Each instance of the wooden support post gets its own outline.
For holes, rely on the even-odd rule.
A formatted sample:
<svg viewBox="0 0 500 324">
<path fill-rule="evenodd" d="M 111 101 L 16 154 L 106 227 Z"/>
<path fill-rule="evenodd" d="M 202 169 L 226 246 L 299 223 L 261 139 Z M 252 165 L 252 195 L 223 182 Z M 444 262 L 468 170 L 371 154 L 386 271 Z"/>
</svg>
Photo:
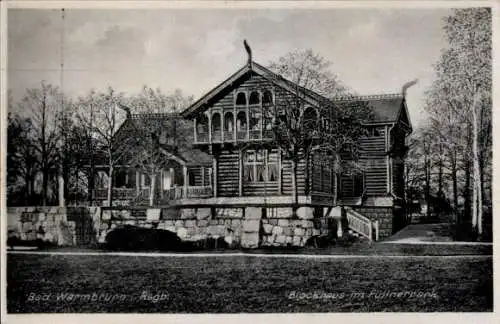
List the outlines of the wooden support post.
<svg viewBox="0 0 500 324">
<path fill-rule="evenodd" d="M 209 135 L 208 133 L 209 141 L 210 145 L 212 142 L 212 115 L 211 108 L 208 113 L 208 122 L 209 126 L 208 129 Z"/>
<path fill-rule="evenodd" d="M 201 186 L 204 186 L 205 184 L 205 177 L 204 170 L 204 166 L 200 166 L 201 176 Z"/>
<path fill-rule="evenodd" d="M 183 190 L 183 196 L 184 198 L 188 198 L 187 193 L 188 195 L 188 172 L 187 167 L 185 164 L 183 167 L 183 175 L 184 179 Z"/>
<path fill-rule="evenodd" d="M 250 124 L 249 126 L 250 120 L 250 116 L 249 103 L 249 99 L 247 93 L 246 94 L 246 112 L 247 126 L 246 124 L 247 131 L 247 135 L 246 139 L 249 140 L 250 138 Z"/>
<path fill-rule="evenodd" d="M 243 156 L 242 151 L 240 148 L 238 152 L 239 153 L 238 162 L 238 181 L 239 179 L 238 190 L 239 196 L 242 196 L 243 192 Z"/>
<path fill-rule="evenodd" d="M 138 196 L 140 192 L 140 176 L 139 172 L 136 171 L 136 192 Z"/>
<path fill-rule="evenodd" d="M 224 119 L 225 121 L 224 115 L 225 113 L 223 109 L 219 114 L 220 116 L 220 124 L 221 138 L 221 142 L 224 142 Z"/>
<path fill-rule="evenodd" d="M 197 118 L 194 118 L 194 124 L 193 122 L 194 128 L 194 141 L 196 144 L 197 140 Z"/>
<path fill-rule="evenodd" d="M 282 195 L 282 165 L 281 150 L 282 149 L 278 148 L 277 155 L 278 164 L 277 168 L 278 174 L 278 194 Z"/>
<path fill-rule="evenodd" d="M 217 197 L 217 174 L 218 176 L 217 167 L 217 159 L 215 155 L 213 157 L 212 165 L 213 165 L 212 169 L 213 181 L 213 196 L 216 197 Z"/>
</svg>

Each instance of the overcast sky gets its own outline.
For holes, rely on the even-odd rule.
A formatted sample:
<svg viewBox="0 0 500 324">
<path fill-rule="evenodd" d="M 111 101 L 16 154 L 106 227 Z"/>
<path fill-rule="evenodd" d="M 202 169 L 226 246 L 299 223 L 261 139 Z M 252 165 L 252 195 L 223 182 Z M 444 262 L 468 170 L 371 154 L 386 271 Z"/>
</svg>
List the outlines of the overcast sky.
<svg viewBox="0 0 500 324">
<path fill-rule="evenodd" d="M 64 91 L 72 96 L 83 95 L 92 88 L 103 89 L 109 85 L 128 94 L 138 92 L 144 84 L 160 88 L 167 93 L 177 88 L 198 98 L 245 64 L 247 55 L 241 42 L 246 38 L 252 47 L 254 60 L 264 65 L 291 50 L 310 48 L 332 62 L 332 69 L 346 85 L 361 94 L 396 93 L 404 83 L 417 77 L 421 82 L 408 90 L 408 105 L 412 122 L 416 125 L 421 118 L 424 92 L 434 76 L 432 67 L 445 44 L 442 29 L 442 18 L 450 12 L 444 9 L 324 9 L 320 10 L 304 9 L 285 10 L 281 9 L 216 9 L 98 10 L 66 9 L 64 52 Z M 61 49 L 61 13 L 57 10 L 11 9 L 8 13 L 8 82 L 17 100 L 28 87 L 37 87 L 42 79 L 59 86 Z"/>
</svg>

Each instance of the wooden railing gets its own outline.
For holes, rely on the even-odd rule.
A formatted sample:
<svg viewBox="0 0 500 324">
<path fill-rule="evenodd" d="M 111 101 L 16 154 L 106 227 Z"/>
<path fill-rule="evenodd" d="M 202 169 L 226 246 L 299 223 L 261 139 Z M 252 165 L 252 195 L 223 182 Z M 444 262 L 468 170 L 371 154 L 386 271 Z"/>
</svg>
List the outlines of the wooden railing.
<svg viewBox="0 0 500 324">
<path fill-rule="evenodd" d="M 250 130 L 249 138 L 252 139 L 260 139 L 261 137 L 261 130 Z"/>
<path fill-rule="evenodd" d="M 208 132 L 198 132 L 196 135 L 196 142 L 205 143 L 207 143 L 209 140 L 209 136 Z"/>
<path fill-rule="evenodd" d="M 224 131 L 224 141 L 234 141 L 234 132 L 232 131 Z"/>
<path fill-rule="evenodd" d="M 212 133 L 212 142 L 218 142 L 222 141 L 222 131 L 220 130 L 213 130 Z"/>
<path fill-rule="evenodd" d="M 350 228 L 360 234 L 366 237 L 371 241 L 378 240 L 378 221 L 372 222 L 371 220 L 350 208 L 345 206 L 347 219 Z"/>
<path fill-rule="evenodd" d="M 175 186 L 166 191 L 166 195 L 169 200 L 173 200 L 185 198 L 203 198 L 212 197 L 213 194 L 211 186 L 188 186 L 185 191 L 185 188 L 181 186 Z M 186 190 L 186 195 L 185 193 Z"/>
<path fill-rule="evenodd" d="M 112 198 L 115 199 L 129 199 L 134 198 L 137 194 L 137 192 L 135 188 L 112 188 Z M 107 199 L 108 191 L 108 189 L 95 189 L 94 193 L 96 199 Z"/>
<path fill-rule="evenodd" d="M 237 140 L 246 140 L 247 138 L 247 132 L 245 131 L 237 131 Z"/>
</svg>

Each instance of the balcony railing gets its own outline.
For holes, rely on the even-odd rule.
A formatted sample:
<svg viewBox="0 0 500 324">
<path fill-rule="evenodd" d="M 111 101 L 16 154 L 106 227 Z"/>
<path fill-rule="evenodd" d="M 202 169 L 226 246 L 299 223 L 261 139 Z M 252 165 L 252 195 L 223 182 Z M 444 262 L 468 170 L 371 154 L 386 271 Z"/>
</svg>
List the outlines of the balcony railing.
<svg viewBox="0 0 500 324">
<path fill-rule="evenodd" d="M 274 136 L 272 130 L 250 130 L 248 133 L 245 129 L 244 131 L 224 131 L 224 142 L 234 142 L 236 132 L 236 141 L 258 140 L 263 139 L 272 140 Z M 210 144 L 208 133 L 197 133 L 195 142 L 199 144 Z M 222 131 L 212 131 L 211 142 L 214 143 L 218 143 L 222 142 Z"/>
<path fill-rule="evenodd" d="M 246 140 L 247 138 L 247 132 L 245 131 L 237 131 L 237 140 Z"/>
<path fill-rule="evenodd" d="M 221 142 L 222 140 L 222 131 L 220 130 L 214 130 L 212 133 L 212 142 Z"/>
<path fill-rule="evenodd" d="M 250 130 L 250 134 L 249 138 L 252 139 L 260 139 L 261 137 L 261 130 Z"/>
<path fill-rule="evenodd" d="M 207 198 L 213 196 L 212 187 L 210 186 L 188 186 L 185 191 L 184 187 L 175 186 L 165 191 L 165 196 L 170 200 L 174 200 L 186 198 Z M 186 190 L 187 195 L 184 194 Z"/>
<path fill-rule="evenodd" d="M 234 132 L 232 131 L 224 131 L 224 141 L 234 141 Z"/>
<path fill-rule="evenodd" d="M 137 195 L 137 189 L 135 188 L 112 188 L 112 198 L 115 199 L 131 199 L 136 197 Z M 108 188 L 101 189 L 103 188 L 99 189 L 95 189 L 94 194 L 96 199 L 107 199 L 108 192 Z"/>
<path fill-rule="evenodd" d="M 209 133 L 207 132 L 200 132 L 196 134 L 196 141 L 198 142 L 205 143 L 209 141 Z"/>
</svg>

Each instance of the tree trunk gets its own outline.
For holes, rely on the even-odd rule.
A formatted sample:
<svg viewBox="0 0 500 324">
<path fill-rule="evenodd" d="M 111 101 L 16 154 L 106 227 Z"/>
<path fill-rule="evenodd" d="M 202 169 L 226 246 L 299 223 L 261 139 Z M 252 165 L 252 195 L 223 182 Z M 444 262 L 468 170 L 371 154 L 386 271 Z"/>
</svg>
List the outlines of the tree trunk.
<svg viewBox="0 0 500 324">
<path fill-rule="evenodd" d="M 151 182 L 150 186 L 149 201 L 149 205 L 151 208 L 154 204 L 156 181 L 156 175 L 155 173 L 151 173 L 150 176 Z"/>
<path fill-rule="evenodd" d="M 112 207 L 112 198 L 113 180 L 113 174 L 114 170 L 113 166 L 109 166 L 109 170 L 107 194 L 108 206 Z"/>
<path fill-rule="evenodd" d="M 481 188 L 481 184 L 479 162 L 479 155 L 478 138 L 479 134 L 478 125 L 478 119 L 476 106 L 477 106 L 480 99 L 480 93 L 478 90 L 474 97 L 473 105 L 472 109 L 473 125 L 473 146 L 472 144 L 473 157 L 473 213 L 472 217 L 474 230 L 476 231 L 478 235 L 482 235 L 482 205 Z"/>
<path fill-rule="evenodd" d="M 456 155 L 455 156 L 452 161 L 451 175 L 452 179 L 453 195 L 453 200 L 455 212 L 457 212 L 458 208 L 458 186 L 457 181 L 458 183 L 457 174 Z"/>
<path fill-rule="evenodd" d="M 44 167 L 42 171 L 42 204 L 43 206 L 47 206 L 48 184 L 48 179 L 49 173 L 46 167 Z"/>
<path fill-rule="evenodd" d="M 291 160 L 292 168 L 292 185 L 294 197 L 293 210 L 293 215 L 295 218 L 298 205 L 298 195 L 297 176 L 297 161 L 294 159 Z"/>
</svg>

